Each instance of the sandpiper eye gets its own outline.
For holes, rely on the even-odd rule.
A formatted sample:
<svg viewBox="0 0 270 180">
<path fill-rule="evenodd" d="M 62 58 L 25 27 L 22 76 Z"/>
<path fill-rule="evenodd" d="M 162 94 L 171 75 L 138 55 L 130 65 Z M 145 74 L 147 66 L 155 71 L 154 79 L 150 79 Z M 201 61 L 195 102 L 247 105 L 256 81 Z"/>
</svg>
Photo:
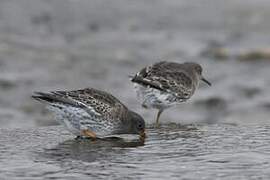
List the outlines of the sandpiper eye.
<svg viewBox="0 0 270 180">
<path fill-rule="evenodd" d="M 138 124 L 138 128 L 141 129 L 143 128 L 143 125 L 142 124 Z"/>
</svg>

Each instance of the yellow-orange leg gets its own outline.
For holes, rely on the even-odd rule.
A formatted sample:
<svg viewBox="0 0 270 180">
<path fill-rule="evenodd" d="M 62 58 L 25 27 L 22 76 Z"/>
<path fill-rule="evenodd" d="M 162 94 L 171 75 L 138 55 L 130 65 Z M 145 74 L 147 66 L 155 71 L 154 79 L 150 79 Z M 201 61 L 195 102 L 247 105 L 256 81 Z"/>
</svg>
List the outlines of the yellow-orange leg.
<svg viewBox="0 0 270 180">
<path fill-rule="evenodd" d="M 81 134 L 86 137 L 90 137 L 90 138 L 95 140 L 97 138 L 95 133 L 93 131 L 87 130 L 83 130 L 82 129 Z"/>
<path fill-rule="evenodd" d="M 145 141 L 146 135 L 145 131 L 144 129 L 142 132 L 140 132 L 139 136 L 141 137 L 139 138 L 143 143 Z"/>
</svg>

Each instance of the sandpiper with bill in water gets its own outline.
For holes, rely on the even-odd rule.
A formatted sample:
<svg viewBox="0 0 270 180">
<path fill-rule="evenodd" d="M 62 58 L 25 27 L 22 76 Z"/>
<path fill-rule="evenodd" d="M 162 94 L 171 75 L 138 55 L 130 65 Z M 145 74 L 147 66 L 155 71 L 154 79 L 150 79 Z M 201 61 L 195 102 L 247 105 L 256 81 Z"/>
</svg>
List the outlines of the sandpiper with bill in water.
<svg viewBox="0 0 270 180">
<path fill-rule="evenodd" d="M 162 61 L 146 67 L 141 70 L 134 76 L 131 79 L 135 87 L 138 96 L 142 101 L 142 106 L 145 108 L 154 108 L 158 110 L 156 121 L 156 126 L 160 125 L 159 124 L 159 119 L 162 112 L 166 109 L 174 105 L 176 105 L 186 101 L 193 95 L 199 84 L 200 79 L 211 86 L 211 83 L 205 79 L 202 75 L 202 68 L 199 64 L 191 62 L 182 63 L 170 62 Z"/>
<path fill-rule="evenodd" d="M 116 98 L 112 95 L 103 91 L 98 90 L 91 88 L 84 89 L 71 91 L 55 91 L 48 93 L 36 92 L 32 97 L 39 101 L 43 102 L 47 104 L 49 109 L 55 113 L 56 119 L 60 124 L 64 124 L 70 132 L 77 136 L 89 137 L 95 139 L 98 137 L 103 137 L 120 134 L 136 134 L 140 135 L 140 139 L 144 139 L 145 135 L 145 124 L 144 120 L 141 116 L 134 112 L 130 110 L 122 103 Z"/>
</svg>

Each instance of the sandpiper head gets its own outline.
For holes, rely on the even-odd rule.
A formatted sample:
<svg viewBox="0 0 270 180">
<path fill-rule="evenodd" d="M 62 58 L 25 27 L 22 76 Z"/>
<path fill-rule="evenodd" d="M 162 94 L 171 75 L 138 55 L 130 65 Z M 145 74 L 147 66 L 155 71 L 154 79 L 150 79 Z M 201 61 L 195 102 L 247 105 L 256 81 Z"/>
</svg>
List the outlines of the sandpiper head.
<svg viewBox="0 0 270 180">
<path fill-rule="evenodd" d="M 197 64 L 198 63 L 189 62 L 184 64 L 186 65 L 194 72 L 198 75 L 199 79 L 206 83 L 207 85 L 211 86 L 211 83 L 203 77 L 202 73 L 203 69 L 202 69 L 201 65 Z"/>
<path fill-rule="evenodd" d="M 130 118 L 130 133 L 135 134 L 139 134 L 141 138 L 145 138 L 145 122 L 143 118 L 138 114 L 132 111 L 129 112 Z"/>
</svg>

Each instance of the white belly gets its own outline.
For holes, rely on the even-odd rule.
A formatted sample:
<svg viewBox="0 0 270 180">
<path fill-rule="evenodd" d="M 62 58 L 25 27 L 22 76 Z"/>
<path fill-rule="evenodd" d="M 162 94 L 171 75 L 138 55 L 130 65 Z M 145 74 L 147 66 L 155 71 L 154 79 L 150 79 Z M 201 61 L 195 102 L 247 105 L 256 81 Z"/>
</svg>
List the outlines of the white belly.
<svg viewBox="0 0 270 180">
<path fill-rule="evenodd" d="M 134 86 L 138 97 L 142 102 L 142 106 L 146 108 L 167 109 L 165 108 L 167 108 L 174 105 L 179 104 L 183 101 L 176 100 L 178 99 L 172 94 L 165 92 L 152 88 L 146 87 L 147 86 L 142 86 L 136 83 L 134 83 Z"/>
<path fill-rule="evenodd" d="M 76 135 L 80 135 L 80 130 L 79 119 L 76 119 L 76 116 L 72 117 L 73 118 L 71 121 L 71 118 L 67 111 L 64 111 L 56 107 L 51 106 L 47 106 L 47 107 L 50 111 L 54 112 L 55 118 L 56 121 L 61 124 L 65 126 L 72 134 Z"/>
<path fill-rule="evenodd" d="M 99 119 L 99 116 L 92 116 L 83 109 L 74 107 L 63 106 L 59 104 L 58 105 L 52 106 L 48 106 L 47 108 L 55 113 L 55 118 L 59 123 L 64 125 L 72 134 L 76 135 L 80 135 L 82 130 L 83 130 L 87 129 L 92 131 L 95 132 L 98 137 L 101 137 L 109 135 L 113 132 L 113 125 L 108 122 L 104 124 L 102 119 Z M 62 106 L 61 110 L 58 108 Z"/>
</svg>

